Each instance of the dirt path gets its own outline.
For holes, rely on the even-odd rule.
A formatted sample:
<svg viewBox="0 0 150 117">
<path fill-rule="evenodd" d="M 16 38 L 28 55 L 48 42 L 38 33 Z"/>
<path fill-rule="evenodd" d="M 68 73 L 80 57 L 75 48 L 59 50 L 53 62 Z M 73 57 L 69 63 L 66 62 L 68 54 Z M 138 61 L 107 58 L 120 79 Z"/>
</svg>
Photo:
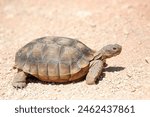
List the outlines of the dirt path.
<svg viewBox="0 0 150 117">
<path fill-rule="evenodd" d="M 0 99 L 150 99 L 150 9 L 149 0 L 124 0 L 124 2 L 121 0 L 57 0 L 11 0 L 0 0 Z M 105 76 L 102 81 L 100 81 L 98 85 L 88 86 L 84 81 L 77 83 L 73 83 L 66 85 L 57 85 L 49 83 L 44 84 L 37 80 L 29 79 L 30 83 L 28 83 L 27 87 L 22 90 L 17 90 L 12 87 L 12 81 L 16 71 L 12 69 L 14 62 L 14 57 L 17 50 L 25 44 L 34 39 L 40 37 L 46 36 L 49 35 L 53 35 L 77 38 L 93 49 L 98 50 L 103 46 L 110 43 L 118 43 L 122 45 L 123 49 L 122 53 L 118 56 L 107 61 L 109 65 L 105 72 Z"/>
</svg>

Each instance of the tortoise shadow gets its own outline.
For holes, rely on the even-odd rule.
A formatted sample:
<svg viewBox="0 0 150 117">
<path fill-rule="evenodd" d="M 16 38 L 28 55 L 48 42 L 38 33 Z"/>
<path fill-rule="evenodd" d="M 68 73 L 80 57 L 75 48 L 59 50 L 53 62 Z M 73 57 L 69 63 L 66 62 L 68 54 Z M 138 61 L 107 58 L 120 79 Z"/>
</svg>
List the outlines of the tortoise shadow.
<svg viewBox="0 0 150 117">
<path fill-rule="evenodd" d="M 39 80 L 39 79 L 29 74 L 28 73 L 27 80 L 27 84 L 30 83 L 36 83 L 47 84 L 48 86 L 48 83 L 44 81 Z"/>
<path fill-rule="evenodd" d="M 105 67 L 104 71 L 109 72 L 116 72 L 121 71 L 125 69 L 125 67 L 115 66 L 111 66 L 106 68 Z"/>
<path fill-rule="evenodd" d="M 97 84 L 100 82 L 98 81 L 102 81 L 105 77 L 105 72 L 117 72 L 121 71 L 125 69 L 125 67 L 115 66 L 112 66 L 104 68 L 101 74 L 96 83 Z"/>
</svg>

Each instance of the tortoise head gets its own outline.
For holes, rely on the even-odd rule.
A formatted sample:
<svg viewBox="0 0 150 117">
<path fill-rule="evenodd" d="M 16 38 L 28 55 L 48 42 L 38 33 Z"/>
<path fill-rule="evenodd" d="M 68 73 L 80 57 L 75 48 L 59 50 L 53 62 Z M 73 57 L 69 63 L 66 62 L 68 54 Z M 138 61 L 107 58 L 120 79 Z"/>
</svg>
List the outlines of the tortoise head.
<svg viewBox="0 0 150 117">
<path fill-rule="evenodd" d="M 97 52 L 96 53 L 94 59 L 104 59 L 102 60 L 109 58 L 114 57 L 112 56 L 116 56 L 120 54 L 122 49 L 122 46 L 121 46 L 117 44 L 110 44 L 105 46 L 103 48 Z"/>
</svg>

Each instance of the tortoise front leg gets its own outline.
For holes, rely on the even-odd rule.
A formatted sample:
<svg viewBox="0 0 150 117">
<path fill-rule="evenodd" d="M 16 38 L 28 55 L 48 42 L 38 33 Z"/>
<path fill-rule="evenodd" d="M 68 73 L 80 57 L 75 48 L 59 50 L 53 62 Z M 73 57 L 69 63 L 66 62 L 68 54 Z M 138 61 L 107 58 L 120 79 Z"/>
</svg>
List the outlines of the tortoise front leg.
<svg viewBox="0 0 150 117">
<path fill-rule="evenodd" d="M 107 67 L 108 65 L 106 62 L 106 60 L 103 60 L 103 67 Z"/>
<path fill-rule="evenodd" d="M 91 62 L 90 68 L 88 73 L 86 77 L 86 83 L 89 85 L 95 84 L 96 82 L 96 81 L 100 75 L 102 71 L 104 62 L 100 60 L 95 60 Z"/>
<path fill-rule="evenodd" d="M 17 74 L 16 75 L 13 80 L 13 86 L 16 88 L 24 88 L 26 85 L 26 77 L 27 77 L 26 73 L 21 70 L 18 70 Z"/>
</svg>

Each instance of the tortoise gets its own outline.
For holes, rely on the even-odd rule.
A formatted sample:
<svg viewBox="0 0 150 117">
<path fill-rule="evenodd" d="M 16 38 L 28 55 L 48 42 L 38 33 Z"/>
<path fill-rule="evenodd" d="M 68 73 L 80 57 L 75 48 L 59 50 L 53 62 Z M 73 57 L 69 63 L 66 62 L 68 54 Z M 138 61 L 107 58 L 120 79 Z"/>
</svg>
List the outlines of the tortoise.
<svg viewBox="0 0 150 117">
<path fill-rule="evenodd" d="M 109 58 L 117 55 L 121 53 L 122 48 L 120 45 L 116 44 L 110 44 L 105 46 L 101 49 L 98 51 L 94 51 L 78 40 L 65 37 L 49 36 L 45 37 L 44 37 L 36 39 L 30 42 L 16 52 L 15 59 L 15 63 L 14 68 L 17 69 L 17 73 L 13 81 L 13 86 L 16 88 L 24 88 L 26 85 L 26 79 L 28 75 L 29 74 L 37 78 L 42 81 L 60 83 L 67 83 L 73 81 L 79 80 L 86 77 L 86 83 L 89 85 L 95 84 L 99 77 L 101 73 L 107 58 Z"/>
</svg>

